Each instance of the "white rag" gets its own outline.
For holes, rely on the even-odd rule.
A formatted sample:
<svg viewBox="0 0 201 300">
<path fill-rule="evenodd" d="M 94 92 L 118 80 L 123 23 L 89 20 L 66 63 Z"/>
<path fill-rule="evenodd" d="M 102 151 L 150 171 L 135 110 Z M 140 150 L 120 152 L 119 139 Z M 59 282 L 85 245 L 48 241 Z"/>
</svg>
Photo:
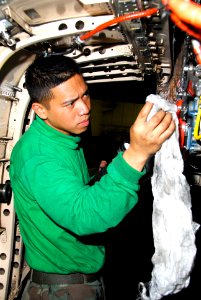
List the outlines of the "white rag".
<svg viewBox="0 0 201 300">
<path fill-rule="evenodd" d="M 154 105 L 148 117 L 149 120 L 158 110 L 163 109 L 164 111 L 171 112 L 176 125 L 176 131 L 162 145 L 161 149 L 155 154 L 153 174 L 151 180 L 153 196 L 153 208 L 152 221 L 155 252 L 152 257 L 153 269 L 151 275 L 151 281 L 147 284 L 139 282 L 140 292 L 138 299 L 147 300 L 158 300 L 167 295 L 177 293 L 189 285 L 190 277 L 196 253 L 195 238 L 195 233 L 199 226 L 198 224 L 192 221 L 191 202 L 190 187 L 183 173 L 183 161 L 178 140 L 179 135 L 178 130 L 178 119 L 176 114 L 177 106 L 163 99 L 158 95 L 149 95 L 145 100 L 155 104 Z"/>
</svg>

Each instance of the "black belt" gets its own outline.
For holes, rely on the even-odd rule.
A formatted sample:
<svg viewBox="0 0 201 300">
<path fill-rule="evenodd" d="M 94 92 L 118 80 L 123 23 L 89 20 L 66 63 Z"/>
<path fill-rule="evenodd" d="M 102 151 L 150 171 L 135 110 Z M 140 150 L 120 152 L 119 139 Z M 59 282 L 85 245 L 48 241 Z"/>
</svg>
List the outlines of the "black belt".
<svg viewBox="0 0 201 300">
<path fill-rule="evenodd" d="M 35 270 L 32 270 L 32 275 L 31 279 L 34 283 L 41 284 L 45 284 L 49 285 L 54 284 L 78 284 L 89 283 L 100 279 L 100 275 L 97 274 L 99 273 L 89 274 L 74 273 L 72 274 L 62 274 L 48 273 Z"/>
</svg>

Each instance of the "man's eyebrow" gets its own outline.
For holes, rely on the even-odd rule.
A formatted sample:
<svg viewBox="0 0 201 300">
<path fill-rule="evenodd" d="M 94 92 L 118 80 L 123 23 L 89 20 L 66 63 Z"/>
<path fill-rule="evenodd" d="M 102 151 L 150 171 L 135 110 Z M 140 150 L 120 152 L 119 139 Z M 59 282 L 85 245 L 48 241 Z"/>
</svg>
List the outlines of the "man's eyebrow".
<svg viewBox="0 0 201 300">
<path fill-rule="evenodd" d="M 77 98 L 66 100 L 64 100 L 62 104 L 64 105 L 67 104 L 74 102 L 79 99 L 79 97 L 75 97 Z"/>
<path fill-rule="evenodd" d="M 68 104 L 74 102 L 80 98 L 78 97 L 75 98 L 67 100 L 64 100 L 63 104 L 62 102 L 63 105 Z M 82 98 L 85 94 L 89 94 L 89 91 L 88 86 L 84 92 L 83 91 Z"/>
</svg>

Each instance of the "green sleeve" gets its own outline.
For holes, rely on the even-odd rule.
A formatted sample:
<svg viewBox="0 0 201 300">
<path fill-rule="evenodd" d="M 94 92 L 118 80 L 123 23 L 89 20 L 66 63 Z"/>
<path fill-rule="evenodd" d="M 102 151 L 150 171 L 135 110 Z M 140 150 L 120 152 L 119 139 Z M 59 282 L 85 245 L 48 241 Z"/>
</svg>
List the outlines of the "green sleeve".
<svg viewBox="0 0 201 300">
<path fill-rule="evenodd" d="M 146 171 L 139 172 L 130 167 L 123 158 L 120 152 L 108 166 L 107 170 L 107 174 L 102 177 L 100 181 L 91 186 L 86 185 L 70 168 L 66 169 L 57 163 L 56 159 L 51 159 L 47 160 L 47 157 L 40 156 L 34 157 L 27 162 L 22 170 L 21 179 L 26 183 L 27 191 L 31 190 L 31 196 L 48 216 L 55 222 L 61 226 L 79 235 L 86 235 L 106 231 L 108 228 L 116 226 L 136 204 L 138 199 L 139 180 Z"/>
</svg>

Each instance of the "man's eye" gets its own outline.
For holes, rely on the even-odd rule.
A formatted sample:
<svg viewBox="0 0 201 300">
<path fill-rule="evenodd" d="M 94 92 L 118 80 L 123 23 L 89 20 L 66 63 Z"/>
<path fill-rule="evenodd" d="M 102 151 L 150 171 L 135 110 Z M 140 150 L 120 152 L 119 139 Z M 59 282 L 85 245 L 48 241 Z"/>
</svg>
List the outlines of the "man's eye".
<svg viewBox="0 0 201 300">
<path fill-rule="evenodd" d="M 84 95 L 82 96 L 85 97 L 89 97 L 89 91 L 86 91 Z"/>
<path fill-rule="evenodd" d="M 65 107 L 69 107 L 73 105 L 74 101 L 70 101 L 72 102 L 67 102 L 65 105 Z"/>
</svg>

